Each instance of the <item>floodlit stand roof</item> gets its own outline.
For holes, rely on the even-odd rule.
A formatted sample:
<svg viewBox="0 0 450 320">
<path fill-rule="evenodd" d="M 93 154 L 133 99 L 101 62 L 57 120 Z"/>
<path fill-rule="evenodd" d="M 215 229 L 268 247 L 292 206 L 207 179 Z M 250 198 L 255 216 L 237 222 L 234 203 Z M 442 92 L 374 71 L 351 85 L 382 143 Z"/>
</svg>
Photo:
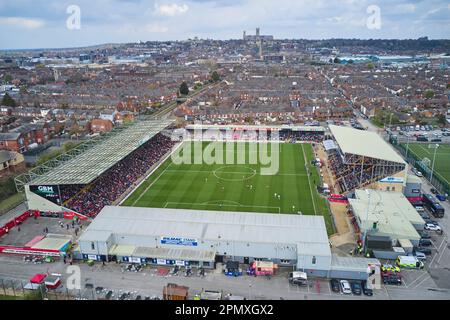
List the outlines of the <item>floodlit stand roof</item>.
<svg viewBox="0 0 450 320">
<path fill-rule="evenodd" d="M 371 158 L 405 164 L 405 162 L 393 149 L 389 144 L 380 137 L 377 133 L 368 131 L 333 125 L 329 125 L 330 130 L 334 137 L 342 152 Z"/>
<path fill-rule="evenodd" d="M 147 120 L 138 122 L 119 133 L 109 138 L 92 148 L 31 181 L 29 185 L 68 185 L 77 184 L 84 185 L 89 183 L 113 166 L 169 125 L 173 120 Z"/>
</svg>

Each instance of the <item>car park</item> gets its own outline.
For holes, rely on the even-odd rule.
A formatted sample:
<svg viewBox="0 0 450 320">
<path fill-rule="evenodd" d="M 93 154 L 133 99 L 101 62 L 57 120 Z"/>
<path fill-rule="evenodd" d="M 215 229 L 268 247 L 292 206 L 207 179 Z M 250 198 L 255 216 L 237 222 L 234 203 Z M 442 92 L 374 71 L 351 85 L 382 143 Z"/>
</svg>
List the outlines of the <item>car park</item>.
<svg viewBox="0 0 450 320">
<path fill-rule="evenodd" d="M 330 282 L 330 286 L 332 291 L 338 293 L 340 292 L 340 285 L 338 280 L 336 279 L 331 279 Z"/>
<path fill-rule="evenodd" d="M 351 294 L 352 292 L 351 287 L 348 281 L 346 280 L 341 280 L 340 283 L 341 293 L 344 294 Z"/>
<path fill-rule="evenodd" d="M 362 281 L 362 290 L 364 295 L 369 296 L 373 296 L 373 290 L 369 288 L 368 287 L 367 281 Z"/>
<path fill-rule="evenodd" d="M 353 294 L 357 295 L 361 295 L 362 291 L 362 287 L 360 283 L 361 282 L 351 282 L 351 290 Z"/>
</svg>

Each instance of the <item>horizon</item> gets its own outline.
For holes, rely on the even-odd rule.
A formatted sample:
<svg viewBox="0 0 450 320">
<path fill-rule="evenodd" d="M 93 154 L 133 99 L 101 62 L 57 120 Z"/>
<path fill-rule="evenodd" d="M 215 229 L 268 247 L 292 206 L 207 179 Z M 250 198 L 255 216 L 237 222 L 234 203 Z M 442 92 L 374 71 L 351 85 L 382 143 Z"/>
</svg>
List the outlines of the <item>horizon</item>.
<svg viewBox="0 0 450 320">
<path fill-rule="evenodd" d="M 228 40 L 241 39 L 244 29 L 249 36 L 255 34 L 255 29 L 260 26 L 262 35 L 273 35 L 276 40 L 304 40 L 357 39 L 399 40 L 415 39 L 427 36 L 431 40 L 448 40 L 450 32 L 450 4 L 443 0 L 424 1 L 420 0 L 373 1 L 361 0 L 302 0 L 298 1 L 280 0 L 107 0 L 96 1 L 80 0 L 75 2 L 51 0 L 38 1 L 24 0 L 11 2 L 0 0 L 0 50 L 22 50 L 78 48 L 107 44 L 121 44 L 151 41 L 182 41 L 195 38 L 224 41 Z"/>
</svg>

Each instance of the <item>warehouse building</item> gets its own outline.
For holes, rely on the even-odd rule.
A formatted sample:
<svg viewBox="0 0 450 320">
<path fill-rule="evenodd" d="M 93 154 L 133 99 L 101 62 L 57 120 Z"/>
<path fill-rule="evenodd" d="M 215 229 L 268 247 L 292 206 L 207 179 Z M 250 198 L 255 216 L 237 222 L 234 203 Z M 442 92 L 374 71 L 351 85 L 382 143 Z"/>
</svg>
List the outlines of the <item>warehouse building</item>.
<svg viewBox="0 0 450 320">
<path fill-rule="evenodd" d="M 232 260 L 245 264 L 258 260 L 271 261 L 282 267 L 293 267 L 314 276 L 327 277 L 337 275 L 344 276 L 348 279 L 367 279 L 370 273 L 374 272 L 374 266 L 379 266 L 379 261 L 375 259 L 344 257 L 337 257 L 331 253 L 324 220 L 322 216 L 313 216 L 233 212 L 223 212 L 179 209 L 139 208 L 106 206 L 99 214 L 80 238 L 75 254 L 81 258 L 102 261 L 112 261 L 158 265 L 172 265 L 214 268 L 217 262 L 224 262 Z"/>
<path fill-rule="evenodd" d="M 366 229 L 367 233 L 367 242 L 368 248 L 373 250 L 376 258 L 394 258 L 399 255 L 406 254 L 412 251 L 412 248 L 418 244 L 421 237 L 418 231 L 423 231 L 425 222 L 403 193 L 397 192 L 389 192 L 377 190 L 355 190 L 355 199 L 349 199 L 349 205 L 363 234 Z"/>
<path fill-rule="evenodd" d="M 164 265 L 186 265 L 208 267 L 214 267 L 215 263 L 230 260 L 236 260 L 246 264 L 256 260 L 270 260 L 282 266 L 295 266 L 302 269 L 328 270 L 331 262 L 331 253 L 324 220 L 321 216 L 288 215 L 234 212 L 219 212 L 177 209 L 141 208 L 118 207 L 110 206 L 104 208 L 79 239 L 79 250 L 84 259 L 141 263 Z"/>
</svg>

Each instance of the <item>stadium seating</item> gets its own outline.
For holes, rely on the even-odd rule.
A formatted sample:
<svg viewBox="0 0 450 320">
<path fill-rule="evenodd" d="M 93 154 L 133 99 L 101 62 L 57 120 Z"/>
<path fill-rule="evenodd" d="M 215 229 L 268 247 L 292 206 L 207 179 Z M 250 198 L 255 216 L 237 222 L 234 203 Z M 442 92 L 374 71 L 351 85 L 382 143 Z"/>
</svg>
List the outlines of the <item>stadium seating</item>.
<svg viewBox="0 0 450 320">
<path fill-rule="evenodd" d="M 97 215 L 105 205 L 110 205 L 116 200 L 166 154 L 168 153 L 175 143 L 168 137 L 158 134 L 151 139 L 125 158 L 119 162 L 87 186 L 65 186 L 61 188 L 61 193 L 65 207 L 87 216 L 93 217 Z"/>
</svg>

